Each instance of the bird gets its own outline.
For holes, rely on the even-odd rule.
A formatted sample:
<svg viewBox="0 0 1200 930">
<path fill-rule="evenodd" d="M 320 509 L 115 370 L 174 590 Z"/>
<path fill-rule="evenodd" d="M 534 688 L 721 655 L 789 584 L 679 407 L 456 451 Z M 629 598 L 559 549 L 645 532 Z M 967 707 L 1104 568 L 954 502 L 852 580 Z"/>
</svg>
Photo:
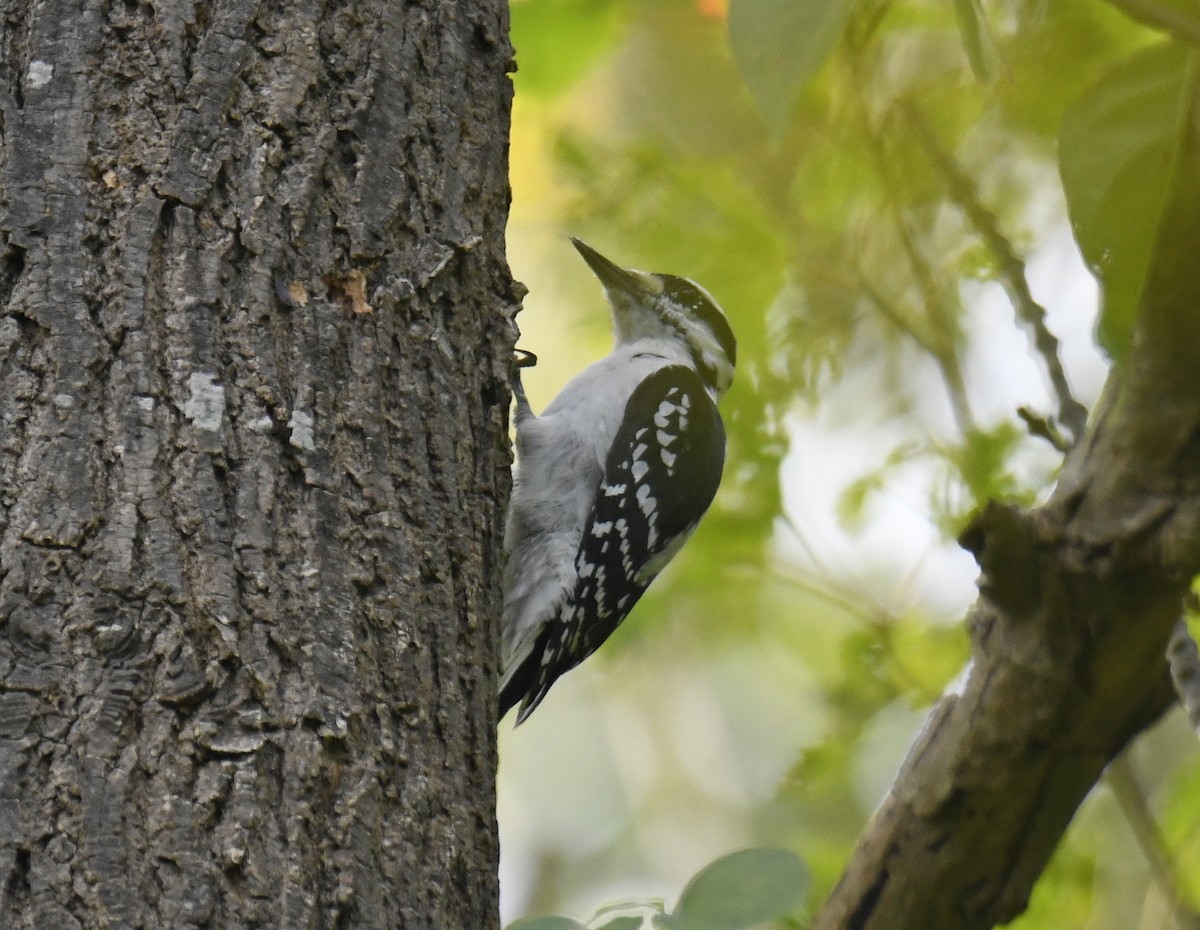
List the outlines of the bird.
<svg viewBox="0 0 1200 930">
<path fill-rule="evenodd" d="M 526 721 L 558 678 L 592 654 L 628 615 L 646 588 L 683 546 L 716 496 L 725 458 L 725 430 L 716 404 L 733 382 L 737 341 L 723 311 L 710 293 L 689 278 L 622 268 L 580 239 L 570 240 L 604 287 L 612 315 L 614 342 L 611 353 L 574 376 L 539 416 L 533 413 L 520 379 L 521 362 L 514 369 L 516 473 L 505 525 L 499 718 L 520 703 L 516 725 Z"/>
</svg>

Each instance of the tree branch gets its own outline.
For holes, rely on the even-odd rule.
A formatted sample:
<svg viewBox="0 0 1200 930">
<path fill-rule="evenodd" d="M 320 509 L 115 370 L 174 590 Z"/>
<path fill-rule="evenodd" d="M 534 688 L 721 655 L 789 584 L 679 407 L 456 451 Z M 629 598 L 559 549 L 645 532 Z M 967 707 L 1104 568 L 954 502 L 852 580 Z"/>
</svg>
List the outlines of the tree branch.
<svg viewBox="0 0 1200 930">
<path fill-rule="evenodd" d="M 947 304 L 944 292 L 929 261 L 920 248 L 915 233 L 902 205 L 893 193 L 904 188 L 886 149 L 885 139 L 874 124 L 862 101 L 858 98 L 857 116 L 872 159 L 889 195 L 888 203 L 896 233 L 912 273 L 920 289 L 928 313 L 934 324 L 934 331 L 919 338 L 913 326 L 903 327 L 931 356 L 941 371 L 957 426 L 964 436 L 974 432 L 976 427 L 965 385 L 958 353 L 959 344 L 957 320 Z M 859 81 L 865 81 L 857 57 L 852 55 L 851 64 Z M 877 309 L 886 309 L 887 304 L 876 291 L 872 296 Z M 892 314 L 888 317 L 894 322 L 898 322 L 898 315 Z"/>
<path fill-rule="evenodd" d="M 970 617 L 975 663 L 962 694 L 942 697 L 886 799 L 868 826 L 843 877 L 816 920 L 815 928 L 988 927 L 1013 919 L 1025 907 L 1029 893 L 1078 804 L 1113 756 L 1173 700 L 1161 653 L 1178 611 L 1184 580 L 1156 570 L 1136 542 L 1149 528 L 1132 520 L 1121 541 L 1081 518 L 1078 502 L 1059 499 L 1030 514 L 995 504 L 984 510 L 963 539 L 983 564 L 982 595 Z"/>
<path fill-rule="evenodd" d="M 1173 917 L 1181 930 L 1200 930 L 1200 915 L 1183 904 L 1183 898 L 1175 866 L 1134 771 L 1129 755 L 1125 753 L 1115 760 L 1109 768 L 1106 779 L 1116 798 L 1119 806 L 1130 825 L 1157 884 L 1165 897 Z"/>
<path fill-rule="evenodd" d="M 1200 737 L 1200 652 L 1195 641 L 1191 636 L 1185 621 L 1180 619 L 1173 630 L 1167 651 L 1167 655 L 1174 687 L 1194 732 Z"/>
<path fill-rule="evenodd" d="M 1056 425 L 1027 407 L 1023 406 L 1017 408 L 1017 414 L 1025 424 L 1031 435 L 1044 439 L 1060 453 L 1065 454 L 1070 451 L 1072 443 L 1063 435 Z"/>
<path fill-rule="evenodd" d="M 1028 285 L 1024 260 L 1019 256 L 1008 239 L 1000 230 L 996 216 L 982 203 L 976 186 L 951 153 L 944 148 L 922 112 L 912 103 L 903 103 L 899 109 L 910 129 L 938 172 L 952 201 L 960 207 L 998 264 L 1000 282 L 1008 295 L 1018 317 L 1028 328 L 1045 367 L 1058 403 L 1058 419 L 1068 431 L 1073 443 L 1083 435 L 1088 410 L 1073 396 L 1059 356 L 1059 342 L 1046 326 L 1044 309 L 1034 298 Z"/>
<path fill-rule="evenodd" d="M 1109 763 L 1174 701 L 1164 651 L 1200 566 L 1200 475 L 1195 466 L 1200 423 L 1200 281 L 1194 271 L 1196 242 L 1200 242 L 1200 130 L 1193 86 L 1193 109 L 1158 232 L 1125 367 L 1112 375 L 1084 436 L 1066 457 L 1058 484 L 1047 504 L 1029 511 L 998 503 L 987 504 L 960 539 L 981 565 L 980 595 L 968 618 L 973 648 L 973 668 L 961 692 L 938 701 L 887 797 L 868 825 L 839 883 L 814 921 L 816 930 L 949 927 L 989 928 L 1019 915 L 1075 810 Z"/>
</svg>

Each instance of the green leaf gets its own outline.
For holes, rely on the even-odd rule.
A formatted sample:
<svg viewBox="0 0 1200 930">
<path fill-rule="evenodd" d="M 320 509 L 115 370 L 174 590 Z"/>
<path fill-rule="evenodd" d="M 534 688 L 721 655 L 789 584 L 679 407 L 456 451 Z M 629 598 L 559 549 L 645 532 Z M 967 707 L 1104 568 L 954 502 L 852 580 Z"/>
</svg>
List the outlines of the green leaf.
<svg viewBox="0 0 1200 930">
<path fill-rule="evenodd" d="M 1062 125 L 1059 149 L 1060 169 L 1074 232 L 1084 257 L 1103 287 L 1103 306 L 1099 328 L 1099 341 L 1112 357 L 1120 362 L 1128 345 L 1139 300 L 1144 286 L 1180 140 L 1187 51 L 1176 44 L 1163 44 L 1141 51 L 1113 69 L 1068 108 Z"/>
<path fill-rule="evenodd" d="M 990 498 L 1012 497 L 1018 493 L 1018 487 L 1009 470 L 1009 462 L 1023 439 L 1023 434 L 1013 423 L 1003 422 L 990 430 L 974 429 L 968 431 L 961 446 L 949 449 L 947 455 L 973 499 L 972 507 Z"/>
<path fill-rule="evenodd" d="M 551 915 L 537 917 L 523 918 L 509 925 L 505 930 L 588 930 L 584 925 L 572 919 L 558 915 Z"/>
<path fill-rule="evenodd" d="M 712 862 L 695 875 L 684 890 L 668 925 L 695 930 L 743 930 L 789 914 L 799 906 L 805 897 L 809 880 L 807 867 L 799 857 L 785 849 L 754 848 L 729 854 Z"/>
<path fill-rule="evenodd" d="M 860 529 L 863 525 L 868 498 L 884 486 L 884 473 L 882 469 L 875 469 L 870 473 L 851 482 L 840 494 L 836 503 L 836 510 L 840 522 L 849 529 Z"/>
<path fill-rule="evenodd" d="M 643 917 L 638 916 L 627 915 L 618 917 L 606 923 L 595 926 L 595 930 L 640 930 L 644 923 Z"/>
<path fill-rule="evenodd" d="M 1138 346 L 1141 357 L 1154 371 L 1158 381 L 1154 392 L 1162 397 L 1173 393 L 1172 403 L 1182 396 L 1191 399 L 1200 391 L 1199 365 L 1196 356 L 1200 340 L 1200 277 L 1197 273 L 1196 250 L 1200 237 L 1200 51 L 1190 50 L 1186 69 L 1183 113 L 1179 145 L 1173 161 L 1162 218 L 1159 224 L 1138 311 L 1140 324 Z"/>
<path fill-rule="evenodd" d="M 728 17 L 729 40 L 735 61 L 750 92 L 770 129 L 778 136 L 805 83 L 818 72 L 842 35 L 853 6 L 853 0 L 731 0 Z"/>
<path fill-rule="evenodd" d="M 969 642 L 963 624 L 948 625 L 932 624 L 918 617 L 904 616 L 885 626 L 888 650 L 884 657 L 884 671 L 896 693 L 907 696 L 910 706 L 924 706 L 936 700 L 950 680 L 960 672 L 969 657 Z"/>
<path fill-rule="evenodd" d="M 836 508 L 839 519 L 847 529 L 855 530 L 860 529 L 865 521 L 866 506 L 871 496 L 883 488 L 889 476 L 897 466 L 910 462 L 919 455 L 921 449 L 915 445 L 906 443 L 891 450 L 885 459 L 877 466 L 864 475 L 856 479 L 844 488 L 838 498 Z"/>
</svg>

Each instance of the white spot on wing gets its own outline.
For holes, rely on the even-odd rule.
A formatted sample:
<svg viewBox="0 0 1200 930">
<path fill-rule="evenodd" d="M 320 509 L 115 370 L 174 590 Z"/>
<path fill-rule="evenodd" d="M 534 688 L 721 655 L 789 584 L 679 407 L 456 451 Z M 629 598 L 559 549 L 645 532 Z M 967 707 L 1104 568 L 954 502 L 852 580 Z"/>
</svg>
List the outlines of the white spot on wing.
<svg viewBox="0 0 1200 930">
<path fill-rule="evenodd" d="M 644 462 L 640 460 L 634 462 L 632 469 L 632 474 L 635 481 L 640 482 L 649 469 L 648 465 Z M 639 488 L 638 497 L 641 498 L 641 491 L 646 488 Z"/>
<path fill-rule="evenodd" d="M 656 499 L 651 496 L 649 486 L 643 485 L 637 489 L 636 495 L 639 505 L 644 515 L 648 517 L 655 512 L 657 504 Z"/>
<path fill-rule="evenodd" d="M 635 579 L 641 586 L 647 586 L 681 549 L 694 530 L 697 524 L 693 524 L 677 536 L 671 539 L 663 549 L 648 559 L 638 572 Z"/>
</svg>

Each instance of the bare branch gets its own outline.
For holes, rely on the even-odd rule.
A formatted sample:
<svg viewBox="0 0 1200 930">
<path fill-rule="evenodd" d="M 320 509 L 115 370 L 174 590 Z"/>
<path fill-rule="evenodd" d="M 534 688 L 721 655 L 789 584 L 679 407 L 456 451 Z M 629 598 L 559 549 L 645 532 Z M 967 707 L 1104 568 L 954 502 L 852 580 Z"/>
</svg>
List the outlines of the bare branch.
<svg viewBox="0 0 1200 930">
<path fill-rule="evenodd" d="M 1071 449 L 1071 443 L 1054 424 L 1024 405 L 1017 408 L 1017 413 L 1031 434 L 1045 440 L 1061 453 L 1065 454 Z"/>
<path fill-rule="evenodd" d="M 859 289 L 868 299 L 878 314 L 895 329 L 909 338 L 921 349 L 936 360 L 939 355 L 939 350 L 926 334 L 905 317 L 898 307 L 878 289 L 866 275 L 859 274 Z"/>
<path fill-rule="evenodd" d="M 1058 418 L 1070 435 L 1072 444 L 1082 436 L 1087 421 L 1087 409 L 1073 396 L 1060 359 L 1058 339 L 1046 327 L 1044 309 L 1033 297 L 1027 282 L 1025 263 L 999 228 L 997 217 L 982 202 L 974 182 L 941 143 L 921 111 L 912 103 L 905 103 L 899 108 L 912 132 L 941 176 L 951 199 L 960 207 L 998 263 L 999 278 L 1019 318 L 1031 331 L 1035 347 L 1044 364 L 1058 402 Z"/>
<path fill-rule="evenodd" d="M 1180 619 L 1173 630 L 1167 651 L 1167 655 L 1173 684 L 1192 728 L 1200 738 L 1200 652 L 1195 641 L 1191 636 L 1185 621 Z"/>
<path fill-rule="evenodd" d="M 1200 930 L 1200 914 L 1185 905 L 1176 867 L 1151 811 L 1149 804 L 1138 780 L 1128 753 L 1124 753 L 1111 764 L 1106 779 L 1134 833 L 1156 883 L 1166 899 L 1176 922 L 1182 930 Z"/>
<path fill-rule="evenodd" d="M 956 423 L 962 433 L 967 434 L 976 429 L 958 359 L 953 349 L 936 345 L 931 339 L 903 315 L 864 275 L 860 277 L 862 290 L 878 313 L 895 328 L 910 338 L 931 357 L 941 372 Z M 909 251 L 910 263 L 923 263 L 918 252 Z"/>
<path fill-rule="evenodd" d="M 896 232 L 914 277 L 920 287 L 927 311 L 939 333 L 948 336 L 942 343 L 936 342 L 927 334 L 921 339 L 910 325 L 903 327 L 932 357 L 939 367 L 946 385 L 957 426 L 964 435 L 974 432 L 976 427 L 958 357 L 957 323 L 948 305 L 945 294 L 929 261 L 918 245 L 916 235 L 902 205 L 893 193 L 905 188 L 888 154 L 885 141 L 859 97 L 857 117 L 871 156 L 889 194 L 888 202 Z M 851 64 L 857 76 L 862 79 L 860 63 L 856 57 L 851 57 Z M 881 301 L 877 290 L 872 297 L 877 308 L 883 309 L 888 301 Z M 889 318 L 895 323 L 903 318 L 894 314 Z"/>
</svg>

